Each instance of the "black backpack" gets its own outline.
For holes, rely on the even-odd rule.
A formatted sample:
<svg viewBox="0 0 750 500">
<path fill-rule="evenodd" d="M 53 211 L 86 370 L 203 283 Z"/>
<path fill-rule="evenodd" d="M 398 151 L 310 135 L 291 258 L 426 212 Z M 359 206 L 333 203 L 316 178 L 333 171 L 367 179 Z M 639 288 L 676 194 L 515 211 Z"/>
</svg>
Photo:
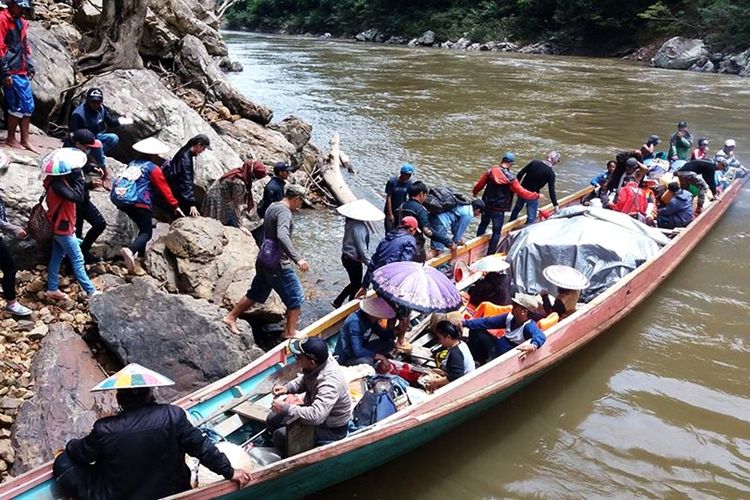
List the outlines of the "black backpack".
<svg viewBox="0 0 750 500">
<path fill-rule="evenodd" d="M 427 209 L 430 214 L 435 215 L 451 210 L 457 206 L 472 203 L 463 195 L 456 192 L 451 188 L 447 187 L 437 187 L 430 190 L 422 205 Z"/>
</svg>

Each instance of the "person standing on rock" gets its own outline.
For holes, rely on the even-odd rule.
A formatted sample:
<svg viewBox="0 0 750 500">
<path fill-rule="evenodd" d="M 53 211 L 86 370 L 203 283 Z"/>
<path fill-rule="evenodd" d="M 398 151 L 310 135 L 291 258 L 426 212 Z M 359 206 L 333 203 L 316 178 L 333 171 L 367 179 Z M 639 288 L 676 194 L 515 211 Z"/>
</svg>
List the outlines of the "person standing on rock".
<svg viewBox="0 0 750 500">
<path fill-rule="evenodd" d="M 206 193 L 201 212 L 205 217 L 209 217 L 219 220 L 223 225 L 240 228 L 242 227 L 241 222 L 242 209 L 251 210 L 255 205 L 253 198 L 252 185 L 253 180 L 265 178 L 267 174 L 267 168 L 263 163 L 257 160 L 249 160 L 244 162 L 242 167 L 231 170 L 225 174 L 211 185 Z"/>
<path fill-rule="evenodd" d="M 288 185 L 283 200 L 271 204 L 265 212 L 263 232 L 264 236 L 256 262 L 256 274 L 247 293 L 222 321 L 229 326 L 233 333 L 240 334 L 236 322 L 240 315 L 257 303 L 262 303 L 267 300 L 272 290 L 277 292 L 286 307 L 286 324 L 283 337 L 288 339 L 297 337 L 297 325 L 304 296 L 300 281 L 292 267 L 292 262 L 296 263 L 301 272 L 309 271 L 309 265 L 295 248 L 292 241 L 293 225 L 292 212 L 301 209 L 306 191 L 304 187 L 297 185 Z"/>
<path fill-rule="evenodd" d="M 31 315 L 33 311 L 19 303 L 16 299 L 16 276 L 17 270 L 12 256 L 2 237 L 3 234 L 9 233 L 19 239 L 26 238 L 26 232 L 23 228 L 7 222 L 6 211 L 4 201 L 0 197 L 0 270 L 3 274 L 1 283 L 2 287 L 3 297 L 6 302 L 5 311 L 15 316 L 25 317 Z"/>
<path fill-rule="evenodd" d="M 62 148 L 51 152 L 42 158 L 40 166 L 45 178 L 43 184 L 45 190 L 48 209 L 47 215 L 52 232 L 52 247 L 48 270 L 47 297 L 56 300 L 66 300 L 69 296 L 59 289 L 59 272 L 62 261 L 65 256 L 69 258 L 74 274 L 79 284 L 89 297 L 98 292 L 86 272 L 84 258 L 78 240 L 75 235 L 76 219 L 76 207 L 84 202 L 86 189 L 83 175 L 80 171 L 87 161 L 87 156 L 76 148 Z"/>
<path fill-rule="evenodd" d="M 88 264 L 99 262 L 103 259 L 91 255 L 90 251 L 97 238 L 102 234 L 107 227 L 107 223 L 100 211 L 91 201 L 89 191 L 101 187 L 105 172 L 99 165 L 87 162 L 83 169 L 74 171 L 73 175 L 79 175 L 84 176 L 85 189 L 83 202 L 77 206 L 76 233 L 77 238 L 82 238 L 84 222 L 88 222 L 91 226 L 81 244 L 81 250 L 84 256 L 84 261 Z M 79 129 L 74 132 L 71 139 L 75 147 L 88 156 L 93 151 L 102 148 L 102 143 L 96 139 L 93 133 L 87 129 Z M 86 181 L 88 175 L 90 180 Z"/>
<path fill-rule="evenodd" d="M 285 162 L 278 162 L 274 164 L 273 171 L 274 175 L 264 187 L 263 197 L 257 208 L 257 215 L 263 221 L 266 211 L 272 203 L 279 201 L 283 199 L 286 182 L 289 176 L 289 164 Z M 259 247 L 262 243 L 263 239 L 263 224 L 251 232 Z"/>
<path fill-rule="evenodd" d="M 30 145 L 29 138 L 30 119 L 35 108 L 35 104 L 30 81 L 34 78 L 35 72 L 28 39 L 28 32 L 29 24 L 24 18 L 24 10 L 31 7 L 29 0 L 7 0 L 7 9 L 0 13 L 0 74 L 2 78 L 8 116 L 6 146 L 13 148 L 22 147 L 34 153 L 38 152 Z M 15 137 L 16 129 L 20 127 L 20 144 Z"/>
<path fill-rule="evenodd" d="M 86 93 L 85 101 L 75 108 L 69 120 L 68 131 L 74 132 L 80 129 L 87 129 L 102 143 L 102 147 L 91 150 L 91 155 L 100 168 L 106 171 L 106 155 L 119 144 L 119 136 L 110 130 L 133 121 L 126 118 L 113 118 L 103 103 L 104 95 L 102 89 L 93 86 Z"/>
<path fill-rule="evenodd" d="M 198 134 L 192 138 L 181 148 L 177 152 L 169 163 L 163 167 L 163 173 L 172 192 L 179 204 L 180 209 L 191 217 L 200 216 L 197 206 L 197 201 L 195 193 L 194 176 L 194 159 L 210 147 L 210 140 L 205 134 Z"/>
<path fill-rule="evenodd" d="M 386 200 L 384 209 L 385 217 L 385 230 L 386 234 L 393 230 L 396 226 L 397 216 L 397 209 L 408 199 L 408 191 L 412 183 L 411 179 L 414 172 L 414 166 L 408 163 L 404 163 L 401 167 L 399 176 L 392 176 L 387 183 L 385 187 Z"/>
<path fill-rule="evenodd" d="M 163 161 L 161 157 L 169 151 L 169 146 L 154 138 L 148 138 L 133 144 L 133 149 L 140 154 L 139 158 L 130 162 L 127 168 L 114 180 L 110 197 L 111 201 L 135 223 L 138 228 L 138 235 L 129 246 L 121 249 L 121 255 L 129 271 L 133 272 L 136 267 L 136 258 L 145 256 L 146 247 L 153 234 L 152 217 L 152 210 L 153 200 L 152 193 L 155 188 L 176 215 L 181 217 L 185 215 L 180 208 L 169 187 L 159 166 Z"/>
<path fill-rule="evenodd" d="M 116 390 L 116 398 L 121 410 L 119 414 L 98 419 L 94 424 L 92 432 L 83 439 L 71 439 L 53 463 L 53 477 L 66 496 L 81 499 L 153 499 L 174 495 L 191 489 L 191 473 L 185 461 L 187 454 L 196 458 L 211 471 L 243 486 L 249 482 L 251 476 L 245 471 L 234 468 L 227 457 L 198 429 L 191 424 L 184 410 L 176 405 L 156 403 L 152 388 L 173 385 L 173 380 L 139 365 L 132 363 L 94 387 L 92 391 Z"/>
<path fill-rule="evenodd" d="M 384 215 L 379 209 L 366 200 L 362 199 L 348 203 L 337 208 L 338 212 L 346 218 L 343 240 L 341 262 L 349 277 L 349 283 L 332 302 L 334 308 L 340 307 L 346 299 L 352 300 L 362 284 L 363 274 L 363 264 L 365 268 L 369 263 L 371 254 L 370 247 L 371 237 L 374 231 L 372 223 L 383 219 Z"/>
</svg>

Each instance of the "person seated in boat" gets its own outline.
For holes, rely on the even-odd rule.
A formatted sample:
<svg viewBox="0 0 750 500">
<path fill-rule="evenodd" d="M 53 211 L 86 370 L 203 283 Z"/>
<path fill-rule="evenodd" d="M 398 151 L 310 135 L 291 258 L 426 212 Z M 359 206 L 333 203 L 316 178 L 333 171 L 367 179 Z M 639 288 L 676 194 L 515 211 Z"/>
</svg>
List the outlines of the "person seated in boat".
<svg viewBox="0 0 750 500">
<path fill-rule="evenodd" d="M 655 156 L 655 150 L 656 146 L 660 144 L 662 139 L 657 135 L 651 135 L 647 140 L 645 144 L 640 149 L 642 157 L 642 161 L 645 161 Z"/>
<path fill-rule="evenodd" d="M 362 281 L 362 285 L 355 295 L 355 299 L 364 297 L 371 282 L 374 271 L 387 264 L 397 262 L 414 261 L 417 250 L 417 243 L 414 235 L 419 231 L 418 226 L 418 222 L 414 217 L 408 216 L 401 219 L 399 227 L 393 231 L 389 232 L 379 243 L 368 264 L 367 269 Z"/>
<path fill-rule="evenodd" d="M 468 291 L 469 299 L 469 303 L 476 306 L 484 302 L 489 302 L 493 304 L 502 305 L 509 304 L 511 297 L 510 289 L 511 283 L 510 275 L 505 271 L 500 272 L 488 272 L 471 287 Z"/>
<path fill-rule="evenodd" d="M 117 390 L 116 398 L 121 410 L 120 414 L 96 420 L 91 433 L 82 439 L 73 439 L 68 442 L 63 453 L 54 460 L 53 475 L 65 496 L 82 499 L 141 498 L 161 498 L 191 489 L 190 472 L 185 462 L 185 454 L 198 458 L 202 464 L 215 473 L 244 485 L 251 479 L 247 472 L 233 468 L 226 456 L 198 429 L 190 423 L 184 410 L 178 406 L 155 403 L 152 387 L 174 385 L 172 380 L 137 364 L 130 364 L 95 387 L 92 391 Z"/>
<path fill-rule="evenodd" d="M 634 177 L 627 177 L 625 185 L 618 190 L 616 201 L 608 205 L 607 208 L 626 214 L 647 224 L 651 224 L 652 220 L 649 213 L 649 194 Z"/>
<path fill-rule="evenodd" d="M 469 329 L 468 345 L 474 358 L 480 365 L 486 363 L 510 350 L 518 347 L 523 357 L 541 347 L 546 340 L 545 334 L 540 330 L 532 316 L 540 309 L 539 297 L 518 293 L 511 300 L 512 308 L 511 312 L 495 316 L 464 320 L 462 326 Z M 487 330 L 504 329 L 504 335 L 499 337 Z M 525 342 L 531 340 L 530 344 Z"/>
<path fill-rule="evenodd" d="M 693 195 L 688 191 L 680 187 L 680 181 L 674 180 L 668 184 L 668 191 L 672 194 L 668 203 L 658 211 L 657 223 L 658 227 L 668 229 L 673 229 L 677 227 L 686 227 L 693 219 Z"/>
<path fill-rule="evenodd" d="M 435 332 L 438 343 L 447 351 L 447 355 L 443 357 L 440 368 L 444 374 L 437 378 L 431 378 L 425 387 L 425 389 L 431 392 L 436 390 L 454 381 L 475 369 L 475 362 L 468 346 L 462 339 L 462 333 L 460 328 L 450 321 L 444 320 L 438 322 L 435 328 Z"/>
<path fill-rule="evenodd" d="M 609 179 L 615 170 L 617 164 L 613 159 L 607 162 L 605 171 L 598 174 L 598 175 L 591 179 L 590 183 L 594 188 L 594 192 L 597 196 L 602 187 L 606 185 Z"/>
<path fill-rule="evenodd" d="M 293 353 L 302 369 L 302 374 L 294 380 L 284 385 L 275 385 L 272 390 L 273 397 L 272 410 L 266 420 L 268 428 L 271 432 L 274 445 L 285 458 L 287 454 L 287 424 L 297 420 L 306 425 L 314 426 L 314 439 L 316 445 L 345 438 L 348 432 L 348 425 L 352 415 L 352 402 L 347 381 L 341 367 L 334 357 L 330 356 L 326 342 L 321 337 L 307 337 L 302 339 L 294 339 L 289 342 L 289 350 Z M 304 398 L 300 399 L 298 394 L 304 394 Z"/>
<path fill-rule="evenodd" d="M 690 157 L 690 161 L 697 160 L 702 160 L 707 159 L 709 150 L 709 139 L 705 137 L 701 137 L 697 142 L 698 147 L 692 150 Z"/>
<path fill-rule="evenodd" d="M 545 268 L 543 274 L 546 279 L 557 288 L 557 294 L 553 303 L 550 302 L 549 293 L 546 289 L 540 290 L 539 294 L 542 300 L 542 305 L 546 316 L 556 312 L 561 320 L 575 312 L 582 290 L 587 289 L 590 283 L 587 277 L 582 273 L 573 267 L 561 265 L 553 265 Z"/>
<path fill-rule="evenodd" d="M 708 186 L 712 194 L 716 195 L 716 173 L 717 165 L 714 161 L 703 159 L 685 162 L 679 169 L 675 171 L 682 172 L 693 172 L 701 176 Z"/>
<path fill-rule="evenodd" d="M 703 210 L 706 200 L 709 195 L 710 191 L 709 185 L 705 181 L 700 175 L 694 172 L 680 170 L 676 172 L 675 176 L 678 180 L 681 188 L 689 191 L 698 200 L 694 212 L 694 216 L 698 216 Z M 671 197 L 665 198 L 663 194 L 662 202 L 667 203 Z M 664 194 L 666 195 L 670 192 Z"/>
<path fill-rule="evenodd" d="M 670 147 L 668 157 L 671 161 L 682 160 L 686 160 L 688 159 L 693 142 L 693 136 L 689 131 L 687 121 L 681 120 L 677 126 L 677 132 L 670 138 Z"/>
<path fill-rule="evenodd" d="M 396 311 L 382 298 L 376 295 L 361 301 L 359 310 L 350 314 L 346 319 L 339 334 L 334 354 L 340 364 L 346 366 L 351 366 L 361 364 L 369 364 L 375 367 L 378 363 L 387 361 L 387 355 L 392 352 L 396 345 L 396 338 L 399 334 L 392 322 L 396 317 Z M 386 321 L 386 327 L 379 324 L 382 320 Z"/>
<path fill-rule="evenodd" d="M 742 165 L 742 163 L 735 157 L 736 143 L 735 139 L 727 139 L 722 149 L 717 152 L 714 158 L 715 162 L 722 161 L 725 166 L 727 171 L 738 177 L 743 177 L 748 174 L 748 169 Z"/>
</svg>

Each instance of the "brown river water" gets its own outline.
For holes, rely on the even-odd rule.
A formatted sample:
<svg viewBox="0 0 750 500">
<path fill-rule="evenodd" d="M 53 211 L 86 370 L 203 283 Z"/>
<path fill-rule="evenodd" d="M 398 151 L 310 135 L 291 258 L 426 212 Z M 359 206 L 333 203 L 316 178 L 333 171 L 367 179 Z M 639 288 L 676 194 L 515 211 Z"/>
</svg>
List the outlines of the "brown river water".
<svg viewBox="0 0 750 500">
<path fill-rule="evenodd" d="M 594 342 L 504 402 L 427 445 L 377 469 L 320 493 L 319 498 L 376 498 L 647 497 L 750 498 L 750 191 L 748 187 L 696 249 L 647 301 Z M 235 33 L 225 33 L 232 57 L 243 63 L 245 71 L 230 77 L 245 94 L 272 107 L 278 120 L 292 113 L 314 124 L 314 141 L 323 146 L 336 130 L 358 173 L 347 178 L 356 193 L 380 205 L 385 182 L 404 160 L 416 164 L 417 176 L 429 184 L 449 184 L 469 193 L 475 179 L 506 150 L 515 151 L 521 165 L 555 148 L 564 158 L 558 169 L 558 197 L 584 186 L 618 150 L 639 147 L 652 132 L 666 142 L 680 119 L 687 119 L 695 137 L 708 136 L 715 151 L 729 136 L 737 140 L 739 157 L 750 163 L 750 80 L 737 77 L 652 69 L 617 60 L 445 51 Z M 313 267 L 305 280 L 310 303 L 304 315 L 307 321 L 327 311 L 326 304 L 345 282 L 339 259 L 343 222 L 333 213 L 307 212 L 298 215 L 294 236 Z"/>
</svg>

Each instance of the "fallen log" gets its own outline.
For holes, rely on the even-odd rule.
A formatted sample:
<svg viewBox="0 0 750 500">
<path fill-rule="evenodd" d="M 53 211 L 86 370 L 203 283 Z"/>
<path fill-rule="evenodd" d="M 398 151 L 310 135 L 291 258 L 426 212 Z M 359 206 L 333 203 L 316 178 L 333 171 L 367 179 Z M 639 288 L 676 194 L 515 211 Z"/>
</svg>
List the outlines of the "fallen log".
<svg viewBox="0 0 750 500">
<path fill-rule="evenodd" d="M 325 183 L 338 204 L 346 204 L 357 199 L 344 179 L 341 170 L 342 160 L 341 162 L 340 139 L 338 132 L 334 132 L 330 140 L 330 151 L 319 163 L 319 167 Z"/>
</svg>

